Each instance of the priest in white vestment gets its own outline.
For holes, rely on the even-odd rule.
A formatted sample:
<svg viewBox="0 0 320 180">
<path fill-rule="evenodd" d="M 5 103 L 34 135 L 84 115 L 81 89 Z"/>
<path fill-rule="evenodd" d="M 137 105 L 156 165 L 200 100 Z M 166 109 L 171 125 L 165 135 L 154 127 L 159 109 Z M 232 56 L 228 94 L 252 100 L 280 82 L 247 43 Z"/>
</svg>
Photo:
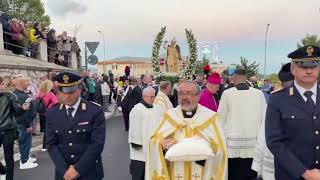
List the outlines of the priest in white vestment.
<svg viewBox="0 0 320 180">
<path fill-rule="evenodd" d="M 144 180 L 145 174 L 145 162 L 147 158 L 148 142 L 151 136 L 155 129 L 159 125 L 160 117 L 160 112 L 158 108 L 152 105 L 154 101 L 155 97 L 155 91 L 152 87 L 148 87 L 143 90 L 142 95 L 142 101 L 134 106 L 130 113 L 129 118 L 130 123 L 128 140 L 130 148 L 130 157 L 131 161 L 130 166 L 130 173 L 132 177 L 132 180 Z"/>
<path fill-rule="evenodd" d="M 168 111 L 164 116 L 158 128 L 149 141 L 149 147 L 146 168 L 146 180 L 223 180 L 227 179 L 227 158 L 224 134 L 220 124 L 218 115 L 214 112 L 198 104 L 200 91 L 198 84 L 192 81 L 184 81 L 178 88 L 178 96 L 179 106 Z"/>
<path fill-rule="evenodd" d="M 162 81 L 159 86 L 160 88 L 158 93 L 154 102 L 154 105 L 159 107 L 160 108 L 162 112 L 160 113 L 164 113 L 171 109 L 173 109 L 173 105 L 168 96 L 169 95 L 171 94 L 172 90 L 172 86 L 170 82 L 171 81 Z"/>
<path fill-rule="evenodd" d="M 225 90 L 222 95 L 219 106 L 218 111 L 221 118 L 221 123 L 225 133 L 228 155 L 228 180 L 250 180 L 256 178 L 257 173 L 251 169 L 253 158 L 255 154 L 255 149 L 261 125 L 265 116 L 266 106 L 265 98 L 261 90 L 250 87 L 246 82 L 246 71 L 243 69 L 237 69 L 234 74 L 234 81 L 235 87 Z"/>
</svg>

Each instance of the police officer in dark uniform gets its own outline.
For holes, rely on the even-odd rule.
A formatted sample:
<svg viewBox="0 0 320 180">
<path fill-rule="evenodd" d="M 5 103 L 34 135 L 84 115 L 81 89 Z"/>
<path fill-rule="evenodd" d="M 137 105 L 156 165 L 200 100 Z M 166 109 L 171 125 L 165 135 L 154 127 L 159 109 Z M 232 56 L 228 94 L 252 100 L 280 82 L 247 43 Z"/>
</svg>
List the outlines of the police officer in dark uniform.
<svg viewBox="0 0 320 180">
<path fill-rule="evenodd" d="M 81 76 L 66 72 L 56 76 L 55 79 L 58 83 L 58 91 L 57 95 L 61 103 L 51 108 L 47 113 L 46 141 L 49 154 L 55 165 L 55 180 L 100 180 L 104 177 L 103 170 L 103 166 L 101 160 L 101 154 L 103 150 L 105 141 L 105 119 L 103 109 L 98 105 L 92 102 L 87 102 L 81 98 Z"/>
<path fill-rule="evenodd" d="M 289 86 L 271 95 L 266 114 L 266 141 L 268 147 L 274 156 L 275 170 L 275 178 L 278 180 L 285 180 L 308 179 L 306 180 L 320 179 L 320 92 L 320 87 L 318 83 L 319 73 L 320 51 L 320 47 L 310 45 L 298 49 L 287 56 L 292 59 L 291 66 L 291 71 L 294 77 L 294 82 Z"/>
</svg>

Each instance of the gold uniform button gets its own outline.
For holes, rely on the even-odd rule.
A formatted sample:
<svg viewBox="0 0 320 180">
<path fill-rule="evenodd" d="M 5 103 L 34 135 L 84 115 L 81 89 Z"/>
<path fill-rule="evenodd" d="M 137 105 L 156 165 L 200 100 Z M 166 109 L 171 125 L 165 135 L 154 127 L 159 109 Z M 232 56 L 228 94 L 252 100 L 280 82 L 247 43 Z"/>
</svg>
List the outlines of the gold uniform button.
<svg viewBox="0 0 320 180">
<path fill-rule="evenodd" d="M 74 144 L 70 143 L 69 142 L 69 146 L 72 146 Z"/>
<path fill-rule="evenodd" d="M 72 155 L 71 154 L 71 158 L 74 158 L 76 156 Z"/>
</svg>

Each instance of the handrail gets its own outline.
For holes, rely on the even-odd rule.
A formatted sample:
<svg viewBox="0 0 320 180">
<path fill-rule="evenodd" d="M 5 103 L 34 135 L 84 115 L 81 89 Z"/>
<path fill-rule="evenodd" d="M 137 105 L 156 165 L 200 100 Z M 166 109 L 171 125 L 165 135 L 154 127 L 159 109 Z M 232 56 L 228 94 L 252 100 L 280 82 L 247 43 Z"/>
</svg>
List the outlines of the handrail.
<svg viewBox="0 0 320 180">
<path fill-rule="evenodd" d="M 15 44 L 5 41 L 4 40 L 4 44 L 5 44 L 23 49 L 27 48 L 28 51 L 37 53 L 38 55 L 39 53 L 40 52 L 36 51 L 33 50 L 29 48 L 31 47 L 27 47 Z M 71 54 L 70 53 L 66 53 L 63 51 L 56 48 L 47 47 L 47 49 L 53 50 L 58 52 L 60 54 L 64 56 L 65 55 L 66 55 L 70 58 L 71 58 Z M 23 38 L 19 41 L 28 40 L 30 44 L 31 40 L 24 37 L 21 37 Z M 61 62 L 67 62 L 64 59 L 56 58 L 55 59 Z M 3 32 L 3 33 L 11 36 L 15 34 L 12 33 L 6 32 Z M 68 63 L 70 63 L 69 60 Z M 43 40 L 45 40 L 44 38 Z"/>
<path fill-rule="evenodd" d="M 65 55 L 69 55 L 69 53 L 64 53 L 63 51 L 56 48 L 46 47 L 49 49 L 57 51 L 61 51 L 61 54 Z M 14 34 L 6 32 L 2 32 L 5 34 L 12 35 L 10 36 L 14 35 Z M 29 40 L 27 41 L 32 42 L 30 40 L 24 37 L 21 38 L 24 40 Z M 20 47 L 25 48 L 24 46 L 20 46 Z M 6 42 L 4 43 L 8 44 L 10 43 Z M 18 47 L 19 47 L 19 45 L 15 45 Z"/>
</svg>

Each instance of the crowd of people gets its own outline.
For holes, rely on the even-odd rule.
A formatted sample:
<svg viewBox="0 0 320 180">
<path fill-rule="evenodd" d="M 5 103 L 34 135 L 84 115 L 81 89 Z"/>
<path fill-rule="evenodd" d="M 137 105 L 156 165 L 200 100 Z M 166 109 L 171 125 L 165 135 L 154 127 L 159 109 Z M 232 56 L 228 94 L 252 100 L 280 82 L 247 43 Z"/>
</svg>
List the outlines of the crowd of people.
<svg viewBox="0 0 320 180">
<path fill-rule="evenodd" d="M 0 21 L 2 24 L 4 44 L 5 49 L 12 51 L 15 54 L 29 57 L 34 58 L 39 58 L 39 46 L 41 41 L 45 41 L 47 45 L 48 62 L 53 63 L 67 67 L 71 67 L 71 51 L 76 52 L 78 66 L 80 66 L 81 57 L 80 53 L 81 51 L 79 46 L 75 37 L 69 36 L 66 31 L 63 31 L 62 34 L 56 34 L 56 29 L 50 29 L 47 27 L 42 26 L 42 24 L 38 22 L 30 22 L 27 20 L 19 20 L 15 18 L 10 19 L 10 17 L 5 13 L 0 13 Z"/>
<path fill-rule="evenodd" d="M 15 75 L 8 84 L 0 76 L 0 111 L 3 115 L 0 119 L 0 142 L 4 148 L 6 167 L 0 166 L 0 174 L 6 174 L 7 179 L 13 180 L 13 145 L 15 140 L 19 138 L 19 148 L 21 156 L 20 169 L 37 168 L 36 157 L 30 157 L 32 135 L 35 131 L 34 123 L 38 115 L 40 120 L 40 132 L 45 133 L 42 152 L 47 150 L 56 168 L 56 178 L 71 180 L 76 179 L 103 179 L 103 170 L 101 155 L 105 141 L 105 113 L 110 113 L 110 105 L 116 106 L 115 110 L 123 113 L 124 130 L 128 132 L 128 140 L 130 152 L 130 173 L 133 180 L 174 179 L 185 179 L 252 180 L 261 179 L 265 180 L 282 179 L 319 179 L 320 175 L 318 154 L 319 148 L 317 137 L 320 131 L 317 120 L 319 115 L 318 107 L 320 102 L 317 94 L 320 90 L 318 85 L 320 54 L 320 47 L 307 46 L 298 49 L 287 56 L 293 60 L 284 65 L 278 74 L 280 81 L 271 86 L 267 79 L 260 86 L 255 77 L 248 78 L 245 69 L 238 69 L 227 78 L 222 78 L 218 73 L 209 71 L 190 80 L 180 77 L 177 82 L 154 79 L 152 75 L 130 76 L 130 69 L 126 68 L 124 76 L 116 77 L 110 72 L 99 75 L 82 70 L 79 75 L 67 72 L 48 73 L 37 86 L 21 74 Z"/>
</svg>

